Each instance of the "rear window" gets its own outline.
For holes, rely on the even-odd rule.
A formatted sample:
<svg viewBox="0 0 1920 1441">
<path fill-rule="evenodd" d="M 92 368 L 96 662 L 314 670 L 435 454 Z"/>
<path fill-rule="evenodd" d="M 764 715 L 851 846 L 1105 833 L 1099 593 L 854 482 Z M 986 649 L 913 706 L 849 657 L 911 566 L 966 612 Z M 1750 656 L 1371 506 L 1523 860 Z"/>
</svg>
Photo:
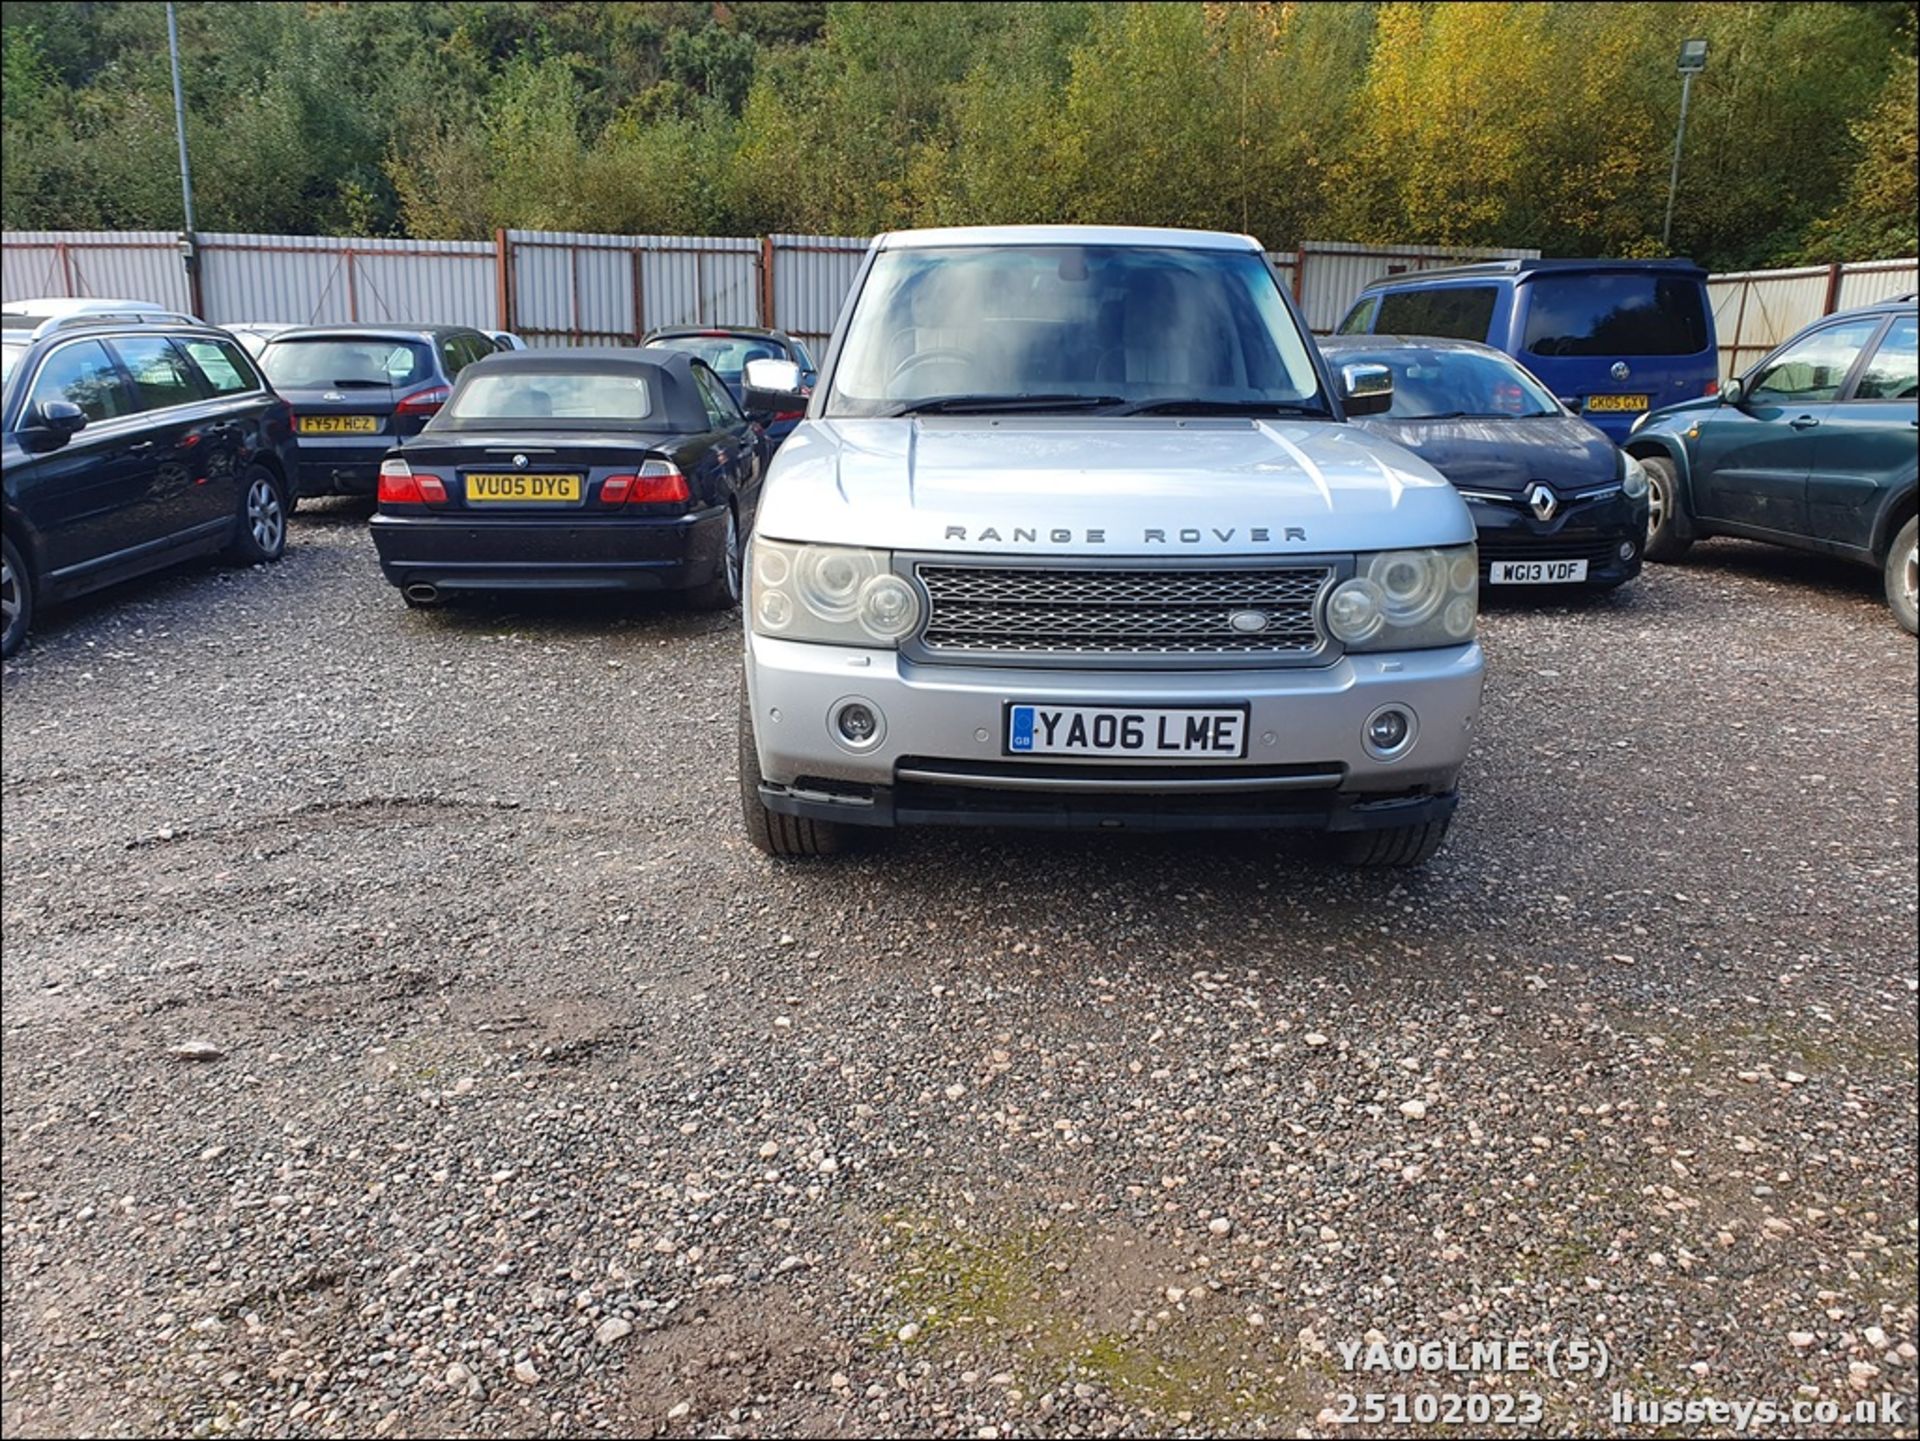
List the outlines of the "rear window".
<svg viewBox="0 0 1920 1441">
<path fill-rule="evenodd" d="M 1372 328 L 1378 334 L 1419 335 L 1486 342 L 1499 292 L 1493 286 L 1455 286 L 1421 290 L 1388 291 L 1381 296 L 1378 315 Z"/>
<path fill-rule="evenodd" d="M 716 372 L 729 381 L 739 381 L 748 362 L 761 359 L 789 360 L 785 347 L 770 339 L 757 337 L 725 337 L 686 336 L 663 338 L 650 342 L 647 348 L 661 348 L 693 354 L 704 361 Z"/>
<path fill-rule="evenodd" d="M 536 372 L 516 370 L 475 375 L 459 389 L 439 417 L 434 428 L 467 424 L 552 420 L 630 425 L 654 416 L 654 395 L 646 376 L 632 373 Z"/>
<path fill-rule="evenodd" d="M 432 356 L 427 344 L 365 337 L 316 337 L 275 340 L 263 350 L 259 363 L 276 388 L 324 388 L 348 385 L 407 386 L 432 376 Z"/>
<path fill-rule="evenodd" d="M 1544 277 L 1525 286 L 1528 297 L 1525 349 L 1542 356 L 1664 356 L 1697 354 L 1708 348 L 1708 331 L 1702 284 L 1695 278 L 1629 273 Z"/>
</svg>

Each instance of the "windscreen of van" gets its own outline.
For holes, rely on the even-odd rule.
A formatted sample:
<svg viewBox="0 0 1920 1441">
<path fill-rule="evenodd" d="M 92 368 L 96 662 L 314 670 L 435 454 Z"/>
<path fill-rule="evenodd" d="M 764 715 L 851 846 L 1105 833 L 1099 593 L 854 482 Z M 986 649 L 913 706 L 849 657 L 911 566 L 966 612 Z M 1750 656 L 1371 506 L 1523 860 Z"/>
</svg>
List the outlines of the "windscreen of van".
<svg viewBox="0 0 1920 1441">
<path fill-rule="evenodd" d="M 1545 276 L 1524 287 L 1529 299 L 1524 347 L 1541 356 L 1650 356 L 1691 355 L 1706 350 L 1708 330 L 1701 283 L 1694 277 L 1633 273 Z"/>
<path fill-rule="evenodd" d="M 1429 336 L 1485 342 L 1489 337 L 1489 329 L 1498 294 L 1496 286 L 1452 286 L 1423 290 L 1388 291 L 1381 296 L 1379 312 L 1373 326 L 1374 333 Z"/>
</svg>

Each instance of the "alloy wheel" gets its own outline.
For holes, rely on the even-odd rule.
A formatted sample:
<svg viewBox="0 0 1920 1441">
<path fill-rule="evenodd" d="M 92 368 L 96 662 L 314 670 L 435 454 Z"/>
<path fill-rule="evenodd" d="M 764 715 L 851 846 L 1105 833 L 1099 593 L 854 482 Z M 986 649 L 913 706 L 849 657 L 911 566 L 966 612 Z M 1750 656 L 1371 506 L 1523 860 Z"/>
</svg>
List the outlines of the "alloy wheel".
<svg viewBox="0 0 1920 1441">
<path fill-rule="evenodd" d="M 1903 581 L 1906 600 L 1909 607 L 1920 605 L 1920 544 L 1910 549 L 1905 560 Z"/>
<path fill-rule="evenodd" d="M 724 563 L 729 595 L 736 604 L 742 599 L 742 549 L 736 513 L 730 510 L 724 544 Z"/>
<path fill-rule="evenodd" d="M 272 481 L 263 476 L 253 482 L 248 495 L 247 518 L 254 542 L 260 551 L 269 556 L 277 553 L 283 540 L 285 525 L 285 515 L 277 490 Z"/>
<path fill-rule="evenodd" d="M 1649 507 L 1649 534 L 1657 534 L 1666 522 L 1668 506 L 1668 501 L 1663 481 L 1649 469 L 1648 503 Z"/>
<path fill-rule="evenodd" d="M 19 580 L 10 562 L 0 557 L 0 633 L 11 632 L 22 607 L 22 599 Z M 1912 567 L 1910 562 L 1909 573 L 1911 577 Z"/>
</svg>

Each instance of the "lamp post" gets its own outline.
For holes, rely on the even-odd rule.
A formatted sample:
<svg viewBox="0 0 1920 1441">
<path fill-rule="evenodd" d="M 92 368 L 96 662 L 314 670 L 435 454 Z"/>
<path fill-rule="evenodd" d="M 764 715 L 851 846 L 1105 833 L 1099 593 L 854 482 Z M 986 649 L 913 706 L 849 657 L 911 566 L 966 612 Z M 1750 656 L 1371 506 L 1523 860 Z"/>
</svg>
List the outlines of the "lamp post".
<svg viewBox="0 0 1920 1441">
<path fill-rule="evenodd" d="M 173 94 L 181 176 L 185 227 L 181 240 L 181 255 L 187 279 L 190 306 L 197 317 L 204 311 L 197 265 L 196 232 L 188 154 L 176 15 L 173 0 L 168 0 L 166 10 Z"/>
<path fill-rule="evenodd" d="M 1662 236 L 1663 249 L 1671 251 L 1670 238 L 1692 78 L 1705 69 L 1708 49 L 1707 39 L 1697 38 L 1683 41 L 1676 68 L 1682 78 L 1682 95 L 1670 176 L 1670 185 Z"/>
</svg>

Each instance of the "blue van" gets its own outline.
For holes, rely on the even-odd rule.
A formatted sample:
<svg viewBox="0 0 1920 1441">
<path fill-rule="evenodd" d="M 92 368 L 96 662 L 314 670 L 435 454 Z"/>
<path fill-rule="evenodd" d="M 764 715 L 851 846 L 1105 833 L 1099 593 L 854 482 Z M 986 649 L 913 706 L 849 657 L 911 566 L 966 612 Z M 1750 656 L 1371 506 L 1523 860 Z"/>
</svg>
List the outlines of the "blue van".
<svg viewBox="0 0 1920 1441">
<path fill-rule="evenodd" d="M 1704 270 L 1689 260 L 1518 260 L 1474 264 L 1384 277 L 1366 286 L 1335 333 L 1433 336 L 1487 343 L 1511 355 L 1546 384 L 1566 405 L 1620 444 L 1637 418 L 1646 411 L 1718 393 L 1717 347 Z"/>
</svg>

